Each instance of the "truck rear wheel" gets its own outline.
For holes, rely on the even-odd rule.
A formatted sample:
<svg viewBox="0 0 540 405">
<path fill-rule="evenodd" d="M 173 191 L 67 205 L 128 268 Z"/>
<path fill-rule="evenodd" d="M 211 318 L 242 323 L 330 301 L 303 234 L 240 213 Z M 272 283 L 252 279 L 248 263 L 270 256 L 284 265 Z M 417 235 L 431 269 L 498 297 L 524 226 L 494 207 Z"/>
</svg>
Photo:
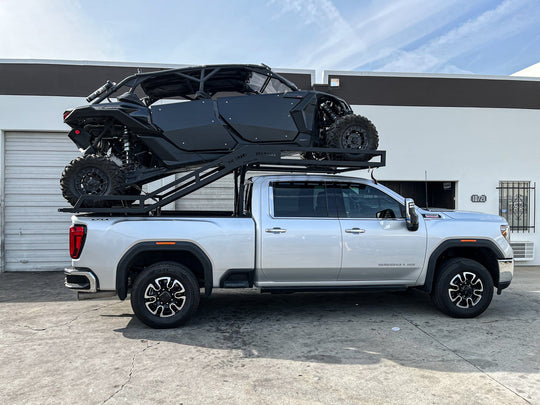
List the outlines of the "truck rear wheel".
<svg viewBox="0 0 540 405">
<path fill-rule="evenodd" d="M 478 316 L 486 310 L 492 300 L 494 287 L 491 275 L 487 269 L 479 263 L 473 260 L 465 258 L 452 258 L 443 263 L 438 273 L 431 295 L 432 300 L 435 306 L 444 313 L 455 318 L 470 318 Z"/>
<path fill-rule="evenodd" d="M 188 321 L 198 308 L 200 297 L 198 281 L 190 270 L 185 266 L 172 262 L 160 262 L 146 268 L 135 280 L 131 295 L 131 305 L 136 316 L 144 323 L 153 328 L 173 328 L 181 325 Z"/>
</svg>

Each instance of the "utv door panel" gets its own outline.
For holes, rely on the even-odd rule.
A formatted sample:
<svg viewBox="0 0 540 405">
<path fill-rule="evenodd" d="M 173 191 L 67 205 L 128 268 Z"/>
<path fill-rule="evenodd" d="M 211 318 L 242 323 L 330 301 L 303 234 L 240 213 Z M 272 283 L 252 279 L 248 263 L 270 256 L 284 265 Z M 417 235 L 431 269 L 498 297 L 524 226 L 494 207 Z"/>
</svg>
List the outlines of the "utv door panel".
<svg viewBox="0 0 540 405">
<path fill-rule="evenodd" d="M 220 98 L 217 100 L 219 112 L 223 120 L 233 127 L 243 139 L 253 143 L 266 142 L 293 142 L 298 134 L 298 129 L 290 113 L 290 112 L 301 100 L 286 98 L 281 95 L 275 94 L 269 95 L 252 95 Z"/>
<path fill-rule="evenodd" d="M 152 106 L 151 108 L 153 123 L 164 131 L 164 136 L 180 149 L 188 151 L 223 150 L 231 150 L 236 144 L 236 142 L 221 122 L 216 116 L 214 110 L 214 101 L 210 100 L 197 100 L 189 102 L 182 102 Z"/>
</svg>

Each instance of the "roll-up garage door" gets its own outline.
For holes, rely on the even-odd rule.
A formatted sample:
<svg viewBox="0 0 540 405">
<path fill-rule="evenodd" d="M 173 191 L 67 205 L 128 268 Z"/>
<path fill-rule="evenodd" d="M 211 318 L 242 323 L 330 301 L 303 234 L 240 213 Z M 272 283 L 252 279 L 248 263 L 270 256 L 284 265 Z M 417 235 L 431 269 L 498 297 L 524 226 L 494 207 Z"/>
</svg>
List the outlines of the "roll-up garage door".
<svg viewBox="0 0 540 405">
<path fill-rule="evenodd" d="M 58 212 L 58 208 L 69 205 L 61 195 L 59 180 L 65 165 L 81 154 L 65 133 L 6 132 L 5 136 L 4 215 L 4 262 L 6 271 L 28 271 L 61 269 L 70 263 L 68 248 L 68 232 L 71 214 Z"/>
</svg>

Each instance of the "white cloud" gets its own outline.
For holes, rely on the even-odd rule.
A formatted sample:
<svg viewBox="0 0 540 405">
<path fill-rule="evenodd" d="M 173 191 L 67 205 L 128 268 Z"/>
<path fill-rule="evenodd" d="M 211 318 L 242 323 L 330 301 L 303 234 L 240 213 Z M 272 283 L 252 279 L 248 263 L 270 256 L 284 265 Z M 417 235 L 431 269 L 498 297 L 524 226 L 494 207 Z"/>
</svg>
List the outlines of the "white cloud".
<svg viewBox="0 0 540 405">
<path fill-rule="evenodd" d="M 107 27 L 100 26 L 87 18 L 81 11 L 80 3 L 76 0 L 1 0 L 0 5 L 0 58 L 33 58 L 56 59 L 109 60 L 122 60 L 122 53 L 112 39 L 113 35 L 108 31 Z"/>
<path fill-rule="evenodd" d="M 358 4 L 355 15 L 341 15 L 338 9 L 329 0 L 310 0 L 306 2 L 295 0 L 274 0 L 273 4 L 281 6 L 280 16 L 293 12 L 305 24 L 312 24 L 312 40 L 307 42 L 296 55 L 298 64 L 319 69 L 339 69 L 346 70 L 383 60 L 399 49 L 417 41 L 448 23 L 448 17 L 458 16 L 463 5 L 467 8 L 467 0 L 459 0 L 453 3 L 445 2 L 427 2 L 419 0 L 379 1 L 367 6 Z"/>
<path fill-rule="evenodd" d="M 463 56 L 491 46 L 490 56 L 495 55 L 497 42 L 539 22 L 540 2 L 527 0 L 454 0 L 450 1 L 392 0 L 334 2 L 330 0 L 268 0 L 264 3 L 246 0 L 190 2 L 164 1 L 157 4 L 143 0 L 0 0 L 0 58 L 38 58 L 129 61 L 164 63 L 267 63 L 275 67 L 351 70 L 355 69 L 415 72 L 424 71 L 464 73 L 468 66 Z M 463 20 L 483 9 L 489 9 L 468 22 Z M 540 48 L 536 46 L 528 54 Z"/>
<path fill-rule="evenodd" d="M 412 51 L 395 53 L 395 59 L 377 69 L 381 71 L 393 71 L 408 72 L 412 71 L 425 72 L 434 71 L 456 73 L 465 71 L 451 65 L 450 61 L 457 57 L 480 47 L 486 43 L 507 37 L 523 29 L 528 25 L 535 23 L 538 17 L 520 13 L 520 9 L 528 3 L 524 0 L 505 0 L 496 7 L 483 13 L 477 17 L 468 21 Z"/>
<path fill-rule="evenodd" d="M 494 1 L 482 1 L 472 2 L 468 0 L 441 1 L 409 0 L 380 0 L 371 3 L 357 2 L 354 15 L 344 15 L 328 0 L 310 0 L 306 3 L 296 0 L 273 0 L 273 4 L 281 6 L 280 15 L 293 14 L 312 30 L 312 38 L 294 54 L 297 65 L 325 69 L 351 70 L 355 69 L 385 71 L 463 73 L 470 73 L 462 56 L 480 49 L 487 49 L 491 56 L 496 51 L 496 43 L 540 22 L 539 3 L 526 0 L 502 0 L 493 5 Z M 477 14 L 479 10 L 485 10 L 470 20 L 463 20 L 469 16 Z"/>
</svg>

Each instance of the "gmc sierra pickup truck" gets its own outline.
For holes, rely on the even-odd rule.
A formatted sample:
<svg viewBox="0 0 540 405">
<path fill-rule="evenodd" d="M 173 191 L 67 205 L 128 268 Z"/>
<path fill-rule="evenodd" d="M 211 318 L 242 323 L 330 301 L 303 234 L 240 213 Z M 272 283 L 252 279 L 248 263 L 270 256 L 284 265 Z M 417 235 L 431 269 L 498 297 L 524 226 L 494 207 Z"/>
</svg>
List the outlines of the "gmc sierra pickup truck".
<svg viewBox="0 0 540 405">
<path fill-rule="evenodd" d="M 508 242 L 509 226 L 502 217 L 478 213 L 425 211 L 415 206 L 414 202 L 371 180 L 329 175 L 275 175 L 254 177 L 245 182 L 242 215 L 197 213 L 164 212 L 159 216 L 144 216 L 85 214 L 73 216 L 70 231 L 70 251 L 73 266 L 65 270 L 65 285 L 84 294 L 116 293 L 122 301 L 130 294 L 133 311 L 142 322 L 154 328 L 176 327 L 186 322 L 198 309 L 201 287 L 208 296 L 214 288 L 257 288 L 264 292 L 325 291 L 332 290 L 380 290 L 399 291 L 416 286 L 431 295 L 434 306 L 452 317 L 474 317 L 484 312 L 492 300 L 494 289 L 499 293 L 511 283 L 514 269 L 513 252 Z"/>
</svg>

